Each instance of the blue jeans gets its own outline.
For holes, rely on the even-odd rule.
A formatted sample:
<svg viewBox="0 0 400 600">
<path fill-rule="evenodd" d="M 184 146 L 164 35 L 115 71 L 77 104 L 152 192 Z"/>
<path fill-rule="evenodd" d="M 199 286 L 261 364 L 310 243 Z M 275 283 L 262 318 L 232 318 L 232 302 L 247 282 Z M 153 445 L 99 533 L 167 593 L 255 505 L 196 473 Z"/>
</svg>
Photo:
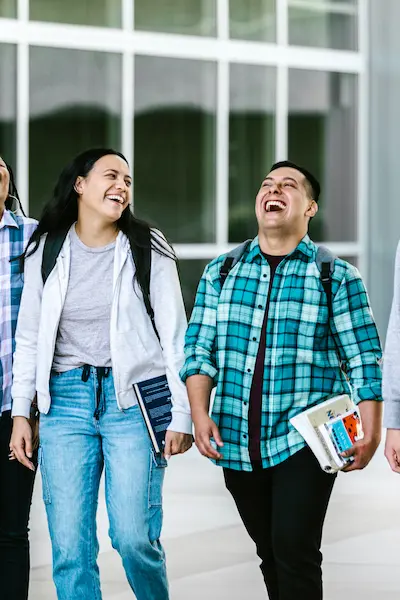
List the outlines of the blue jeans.
<svg viewBox="0 0 400 600">
<path fill-rule="evenodd" d="M 96 516 L 100 478 L 104 467 L 105 474 L 106 502 L 110 525 L 109 533 L 113 546 L 120 554 L 128 581 L 138 600 L 168 600 L 169 595 L 164 551 L 159 540 L 162 523 L 162 489 L 166 460 L 154 458 L 147 432 L 138 405 L 120 412 L 117 406 L 111 369 L 100 369 L 84 367 L 51 376 L 50 387 L 52 402 L 49 414 L 41 414 L 39 460 L 43 483 L 43 492 L 53 552 L 53 576 L 59 600 L 101 600 L 99 570 L 96 562 L 99 548 L 96 532 Z"/>
</svg>

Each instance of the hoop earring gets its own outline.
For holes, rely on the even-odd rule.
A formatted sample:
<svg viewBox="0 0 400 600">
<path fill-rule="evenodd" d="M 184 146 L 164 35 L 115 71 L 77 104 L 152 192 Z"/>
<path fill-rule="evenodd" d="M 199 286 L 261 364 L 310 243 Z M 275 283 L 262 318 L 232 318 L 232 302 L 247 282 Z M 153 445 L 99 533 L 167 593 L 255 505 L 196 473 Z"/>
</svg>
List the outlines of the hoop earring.
<svg viewBox="0 0 400 600">
<path fill-rule="evenodd" d="M 20 200 L 15 196 L 11 194 L 8 194 L 6 202 L 9 199 L 11 199 L 15 201 L 17 205 L 12 210 L 12 206 L 10 206 L 10 209 L 12 213 L 16 215 L 18 214 L 18 210 L 21 211 L 23 216 L 26 216 L 24 209 Z"/>
</svg>

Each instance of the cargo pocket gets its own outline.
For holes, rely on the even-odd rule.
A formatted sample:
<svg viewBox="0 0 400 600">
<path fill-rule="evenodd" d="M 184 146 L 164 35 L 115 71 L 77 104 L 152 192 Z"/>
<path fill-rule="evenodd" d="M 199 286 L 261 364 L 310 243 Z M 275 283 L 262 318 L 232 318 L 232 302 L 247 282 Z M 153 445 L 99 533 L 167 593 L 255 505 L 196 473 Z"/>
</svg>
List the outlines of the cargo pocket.
<svg viewBox="0 0 400 600">
<path fill-rule="evenodd" d="M 160 538 L 163 518 L 162 497 L 164 475 L 167 462 L 164 457 L 155 456 L 151 449 L 150 454 L 149 476 L 148 497 L 149 521 L 149 538 L 152 543 L 156 541 Z"/>
<path fill-rule="evenodd" d="M 51 499 L 50 492 L 44 459 L 43 449 L 42 446 L 39 446 L 38 453 L 38 463 L 40 468 L 42 483 L 42 492 L 43 500 L 46 505 L 51 504 Z"/>
</svg>

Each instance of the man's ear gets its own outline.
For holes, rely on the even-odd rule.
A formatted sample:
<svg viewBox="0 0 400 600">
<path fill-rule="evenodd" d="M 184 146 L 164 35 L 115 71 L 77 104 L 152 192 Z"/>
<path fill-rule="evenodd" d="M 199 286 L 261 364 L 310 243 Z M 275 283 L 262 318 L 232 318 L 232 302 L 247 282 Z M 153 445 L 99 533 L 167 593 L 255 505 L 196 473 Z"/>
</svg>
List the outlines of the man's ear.
<svg viewBox="0 0 400 600">
<path fill-rule="evenodd" d="M 305 214 L 305 216 L 312 218 L 317 214 L 318 210 L 318 204 L 314 201 L 312 201 Z"/>
<path fill-rule="evenodd" d="M 82 176 L 78 176 L 74 185 L 74 189 L 78 195 L 81 195 L 83 190 L 82 187 L 82 183 L 84 179 Z"/>
</svg>

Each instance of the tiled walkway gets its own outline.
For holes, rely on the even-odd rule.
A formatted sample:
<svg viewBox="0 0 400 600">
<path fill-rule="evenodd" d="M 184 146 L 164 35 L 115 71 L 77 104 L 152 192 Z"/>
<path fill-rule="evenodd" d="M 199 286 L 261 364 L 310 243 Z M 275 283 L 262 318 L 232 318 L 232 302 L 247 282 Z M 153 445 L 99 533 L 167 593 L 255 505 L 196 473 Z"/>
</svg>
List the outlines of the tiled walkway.
<svg viewBox="0 0 400 600">
<path fill-rule="evenodd" d="M 222 485 L 222 472 L 193 450 L 185 456 L 174 459 L 169 467 L 165 493 L 165 513 L 164 542 L 167 553 L 172 600 L 203 600 L 208 597 L 223 600 L 266 600 L 266 595 L 253 546 L 241 525 L 232 501 Z M 339 477 L 330 507 L 324 537 L 324 564 L 325 600 L 400 600 L 400 477 L 391 472 L 380 452 L 366 471 Z M 56 595 L 51 581 L 50 554 L 46 525 L 40 498 L 40 481 L 38 482 L 32 516 L 32 567 L 31 600 L 56 600 Z M 102 552 L 99 559 L 104 600 L 133 600 L 134 596 L 126 583 L 118 555 L 110 548 L 107 538 L 107 522 L 104 506 L 102 502 L 99 509 L 99 534 Z"/>
</svg>

